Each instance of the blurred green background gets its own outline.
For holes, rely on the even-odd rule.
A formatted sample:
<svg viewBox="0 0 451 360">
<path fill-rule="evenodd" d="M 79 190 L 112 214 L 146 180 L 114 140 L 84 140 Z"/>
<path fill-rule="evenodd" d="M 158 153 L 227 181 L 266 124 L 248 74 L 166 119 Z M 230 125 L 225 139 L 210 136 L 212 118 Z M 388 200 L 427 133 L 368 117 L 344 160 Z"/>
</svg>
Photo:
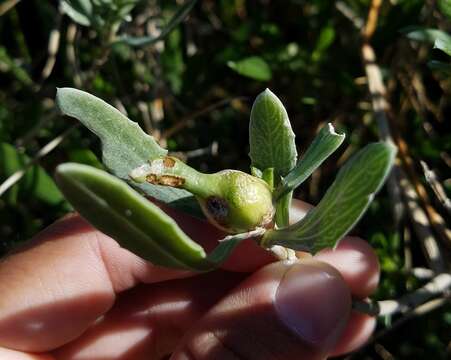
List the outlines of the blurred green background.
<svg viewBox="0 0 451 360">
<path fill-rule="evenodd" d="M 369 0 L 256 1 L 232 0 L 210 1 L 67 0 L 63 1 L 25 0 L 2 0 L 0 6 L 0 256 L 71 210 L 51 179 L 55 166 L 68 160 L 100 167 L 98 140 L 74 120 L 60 116 L 54 102 L 56 87 L 76 87 L 97 95 L 127 114 L 171 151 L 202 171 L 215 171 L 226 168 L 249 169 L 248 148 L 248 124 L 251 104 L 256 95 L 268 87 L 280 97 L 287 108 L 296 135 L 299 153 L 304 151 L 320 126 L 328 121 L 347 134 L 346 145 L 331 157 L 295 194 L 298 198 L 314 203 L 318 202 L 339 167 L 355 150 L 379 137 L 361 54 L 362 30 L 371 4 Z M 442 252 L 449 270 L 450 239 L 445 227 L 450 223 L 451 159 L 450 117 L 451 113 L 451 39 L 451 1 L 387 0 L 382 2 L 375 32 L 371 39 L 386 87 L 386 98 L 390 105 L 388 117 L 396 142 L 405 146 L 400 163 L 419 197 L 418 206 L 428 217 L 428 225 Z M 381 285 L 375 299 L 400 297 L 428 281 L 411 269 L 428 267 L 421 244 L 423 234 L 415 225 L 415 217 L 405 198 L 399 205 L 405 211 L 395 215 L 393 196 L 384 188 L 354 232 L 367 239 L 377 249 L 382 269 Z M 431 309 L 400 323 L 398 317 L 380 319 L 376 333 L 380 335 L 350 359 L 444 359 L 451 356 L 451 308 L 448 294 L 443 294 L 443 301 Z"/>
</svg>

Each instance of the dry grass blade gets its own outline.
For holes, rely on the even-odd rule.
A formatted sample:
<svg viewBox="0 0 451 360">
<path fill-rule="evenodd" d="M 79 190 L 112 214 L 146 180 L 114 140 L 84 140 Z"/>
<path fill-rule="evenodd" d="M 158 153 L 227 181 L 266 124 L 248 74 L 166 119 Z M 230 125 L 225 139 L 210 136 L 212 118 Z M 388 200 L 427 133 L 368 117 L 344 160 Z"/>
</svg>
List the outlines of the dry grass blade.
<svg viewBox="0 0 451 360">
<path fill-rule="evenodd" d="M 389 191 L 396 207 L 402 203 L 400 194 L 401 192 L 409 210 L 415 230 L 422 243 L 425 254 L 429 263 L 437 273 L 445 270 L 445 265 L 440 248 L 429 225 L 440 224 L 440 217 L 431 206 L 426 206 L 426 214 L 420 205 L 419 194 L 424 205 L 428 205 L 421 190 L 424 190 L 418 182 L 414 182 L 415 189 L 405 175 L 402 169 L 398 167 L 394 169 L 388 181 Z M 390 106 L 386 98 L 386 88 L 382 78 L 382 73 L 380 68 L 377 63 L 375 52 L 369 42 L 377 24 L 378 14 L 381 4 L 381 0 L 372 0 L 370 8 L 367 22 L 363 31 L 364 39 L 361 51 L 363 61 L 368 81 L 369 90 L 371 97 L 374 114 L 379 130 L 380 137 L 387 142 L 393 142 L 393 137 L 391 133 L 387 114 L 390 112 Z M 404 164 L 411 162 L 410 157 L 407 157 L 405 144 L 398 136 L 396 140 L 399 151 L 399 155 L 402 159 Z M 410 175 L 414 174 L 413 168 L 409 166 L 408 169 Z M 439 227 L 440 234 L 444 233 Z"/>
<path fill-rule="evenodd" d="M 345 360 L 361 359 L 362 352 L 364 351 L 366 347 L 381 339 L 392 332 L 397 329 L 408 321 L 421 316 L 428 314 L 428 313 L 437 309 L 444 305 L 449 304 L 450 300 L 449 296 L 444 296 L 426 302 L 414 308 L 410 311 L 405 314 L 397 320 L 389 327 L 377 333 L 368 341 L 366 346 L 362 348 L 358 351 L 346 357 Z"/>
<path fill-rule="evenodd" d="M 363 29 L 363 36 L 366 41 L 369 41 L 370 39 L 373 35 L 377 27 L 378 20 L 379 16 L 380 8 L 382 4 L 382 0 L 372 0 L 368 14 L 367 20 Z"/>
<path fill-rule="evenodd" d="M 48 54 L 47 60 L 42 70 L 41 75 L 41 83 L 45 81 L 49 77 L 53 70 L 56 62 L 56 58 L 60 45 L 61 33 L 60 28 L 62 15 L 60 11 L 59 11 L 56 19 L 54 28 L 50 31 L 47 50 Z"/>
<path fill-rule="evenodd" d="M 373 316 L 392 316 L 401 313 L 405 313 L 410 311 L 425 303 L 429 300 L 435 297 L 445 295 L 448 293 L 451 287 L 451 274 L 447 273 L 442 273 L 437 275 L 426 284 L 413 292 L 409 293 L 398 299 L 390 300 L 384 300 L 376 302 L 358 301 L 359 300 L 353 301 L 353 309 Z"/>
<path fill-rule="evenodd" d="M 399 171 L 400 179 L 400 184 L 403 194 L 404 200 L 407 206 L 409 215 L 412 221 L 413 227 L 422 246 L 428 265 L 436 272 L 440 272 L 445 271 L 446 267 L 439 245 L 436 240 L 432 231 L 429 220 L 419 201 L 418 195 L 404 174 Z"/>
<path fill-rule="evenodd" d="M 4 14 L 10 10 L 20 2 L 22 0 L 8 0 L 0 4 L 0 16 L 4 15 Z"/>
<path fill-rule="evenodd" d="M 435 172 L 429 168 L 426 162 L 420 161 L 422 166 L 425 178 L 428 183 L 439 201 L 448 212 L 449 215 L 451 215 L 451 200 L 448 198 L 446 193 Z"/>
</svg>

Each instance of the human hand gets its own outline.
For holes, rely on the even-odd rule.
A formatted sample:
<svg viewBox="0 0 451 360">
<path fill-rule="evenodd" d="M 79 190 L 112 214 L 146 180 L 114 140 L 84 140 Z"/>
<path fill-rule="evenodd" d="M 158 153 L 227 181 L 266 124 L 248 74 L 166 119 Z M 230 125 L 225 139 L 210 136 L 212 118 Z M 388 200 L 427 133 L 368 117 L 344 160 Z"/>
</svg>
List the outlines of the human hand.
<svg viewBox="0 0 451 360">
<path fill-rule="evenodd" d="M 357 238 L 345 238 L 335 251 L 324 250 L 311 259 L 307 258 L 296 264 L 274 263 L 270 256 L 251 241 L 244 242 L 221 270 L 202 275 L 158 267 L 147 263 L 118 245 L 115 241 L 94 229 L 77 215 L 60 220 L 38 235 L 24 248 L 0 261 L 0 360 L 120 360 L 161 359 L 172 353 L 173 360 L 196 359 L 266 359 L 324 359 L 328 356 L 351 351 L 366 342 L 374 327 L 374 319 L 351 310 L 351 296 L 364 299 L 376 288 L 379 275 L 378 259 L 367 243 Z M 171 213 L 187 233 L 208 249 L 222 236 L 217 230 L 192 218 Z M 298 215 L 304 212 L 306 205 L 297 202 Z"/>
</svg>

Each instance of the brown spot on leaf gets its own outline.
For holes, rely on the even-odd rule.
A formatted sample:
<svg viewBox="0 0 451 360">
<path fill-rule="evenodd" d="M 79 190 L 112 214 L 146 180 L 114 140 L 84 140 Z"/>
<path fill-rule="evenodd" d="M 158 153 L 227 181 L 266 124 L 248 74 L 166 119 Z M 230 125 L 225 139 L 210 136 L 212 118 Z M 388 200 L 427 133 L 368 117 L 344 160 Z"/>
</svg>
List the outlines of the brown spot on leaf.
<svg viewBox="0 0 451 360">
<path fill-rule="evenodd" d="M 158 184 L 158 176 L 154 175 L 156 174 L 151 174 L 146 176 L 146 181 L 152 184 Z"/>
<path fill-rule="evenodd" d="M 164 175 L 160 177 L 160 184 L 174 187 L 180 187 L 185 183 L 185 179 L 181 177 L 170 175 Z"/>
<path fill-rule="evenodd" d="M 151 174 L 146 177 L 146 181 L 152 184 L 157 185 L 161 185 L 175 187 L 181 187 L 185 184 L 185 180 L 184 178 L 172 175 L 166 175 L 158 176 L 154 174 Z"/>
<path fill-rule="evenodd" d="M 175 160 L 173 158 L 169 157 L 165 157 L 163 160 L 163 164 L 166 168 L 170 168 L 174 167 L 175 163 Z"/>
</svg>

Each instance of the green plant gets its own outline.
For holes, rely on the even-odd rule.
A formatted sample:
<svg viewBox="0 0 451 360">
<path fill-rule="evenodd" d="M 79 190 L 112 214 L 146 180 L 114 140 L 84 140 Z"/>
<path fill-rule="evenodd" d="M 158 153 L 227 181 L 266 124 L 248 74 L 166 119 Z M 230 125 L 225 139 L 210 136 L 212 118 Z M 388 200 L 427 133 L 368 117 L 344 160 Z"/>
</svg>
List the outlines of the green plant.
<svg viewBox="0 0 451 360">
<path fill-rule="evenodd" d="M 98 98 L 79 90 L 64 88 L 57 91 L 57 103 L 62 112 L 78 119 L 101 138 L 104 164 L 116 177 L 96 168 L 72 163 L 62 164 L 56 170 L 56 180 L 61 190 L 74 207 L 96 227 L 117 240 L 120 244 L 144 258 L 158 265 L 202 271 L 212 270 L 225 260 L 240 241 L 252 237 L 257 243 L 287 259 L 294 253 L 286 249 L 302 250 L 314 253 L 326 247 L 334 247 L 361 217 L 390 170 L 396 152 L 394 145 L 383 143 L 370 144 L 353 156 L 339 172 L 336 179 L 319 204 L 297 223 L 288 226 L 289 211 L 292 192 L 344 141 L 344 135 L 337 134 L 331 124 L 324 126 L 298 163 L 294 137 L 286 111 L 280 100 L 268 89 L 258 96 L 252 108 L 250 126 L 250 151 L 252 175 L 236 170 L 226 170 L 213 174 L 200 173 L 174 157 L 167 156 L 167 151 L 159 146 L 154 139 L 118 111 Z M 185 234 L 169 216 L 131 187 L 147 196 L 198 215 L 198 204 L 208 220 L 216 226 L 230 233 L 209 255 Z"/>
</svg>

